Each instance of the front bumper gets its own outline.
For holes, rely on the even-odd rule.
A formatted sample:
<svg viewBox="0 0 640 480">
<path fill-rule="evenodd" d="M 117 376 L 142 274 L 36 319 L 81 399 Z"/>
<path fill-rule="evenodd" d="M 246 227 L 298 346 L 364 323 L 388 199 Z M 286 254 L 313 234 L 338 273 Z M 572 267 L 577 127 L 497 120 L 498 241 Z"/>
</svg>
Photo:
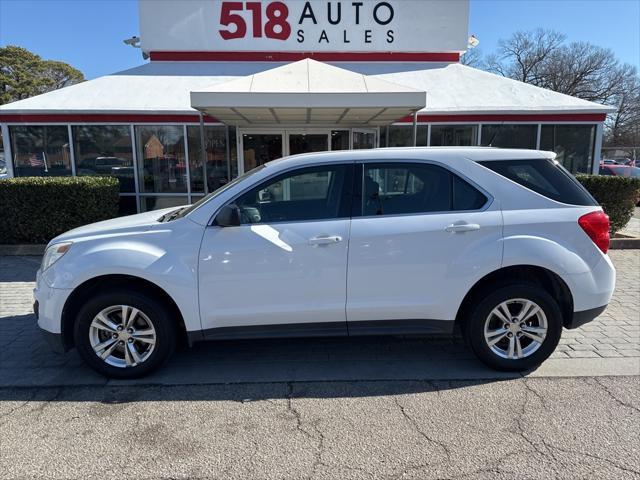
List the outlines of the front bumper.
<svg viewBox="0 0 640 480">
<path fill-rule="evenodd" d="M 62 353 L 69 349 L 65 345 L 61 322 L 64 305 L 72 290 L 51 288 L 41 277 L 40 271 L 38 271 L 36 279 L 36 286 L 33 292 L 34 298 L 34 302 L 33 306 L 38 325 L 45 338 L 55 352 Z"/>
<path fill-rule="evenodd" d="M 574 312 L 572 317 L 569 322 L 566 322 L 564 326 L 568 329 L 574 329 L 580 327 L 580 326 L 592 321 L 602 313 L 606 309 L 608 305 L 602 306 L 582 311 Z"/>
</svg>

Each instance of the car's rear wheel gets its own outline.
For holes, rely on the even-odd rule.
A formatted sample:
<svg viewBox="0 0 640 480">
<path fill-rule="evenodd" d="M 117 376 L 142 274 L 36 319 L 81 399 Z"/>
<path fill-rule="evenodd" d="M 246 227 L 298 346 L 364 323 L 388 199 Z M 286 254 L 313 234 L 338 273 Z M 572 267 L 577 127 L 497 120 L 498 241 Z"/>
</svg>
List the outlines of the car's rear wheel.
<svg viewBox="0 0 640 480">
<path fill-rule="evenodd" d="M 478 358 L 490 367 L 501 370 L 516 371 L 535 368 L 550 356 L 558 344 L 562 330 L 562 313 L 556 300 L 544 289 L 536 285 L 520 284 L 498 288 L 481 299 L 476 305 L 466 323 L 465 333 L 469 344 Z"/>
<path fill-rule="evenodd" d="M 140 292 L 117 291 L 102 294 L 88 300 L 78 314 L 74 334 L 75 344 L 81 356 L 93 369 L 106 376 L 116 378 L 136 378 L 147 374 L 156 369 L 169 358 L 175 347 L 176 339 L 174 323 L 167 313 L 168 309 L 161 303 Z"/>
</svg>

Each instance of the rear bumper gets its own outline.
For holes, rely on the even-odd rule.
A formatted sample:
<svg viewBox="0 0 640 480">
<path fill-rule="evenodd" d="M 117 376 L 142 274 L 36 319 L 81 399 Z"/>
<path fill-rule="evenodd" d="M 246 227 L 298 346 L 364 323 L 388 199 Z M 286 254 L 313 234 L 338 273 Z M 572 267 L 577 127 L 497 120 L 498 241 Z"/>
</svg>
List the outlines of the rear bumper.
<svg viewBox="0 0 640 480">
<path fill-rule="evenodd" d="M 602 306 L 582 311 L 574 312 L 572 317 L 569 322 L 564 323 L 567 329 L 574 329 L 579 327 L 593 320 L 601 314 L 606 309 L 608 305 Z"/>
</svg>

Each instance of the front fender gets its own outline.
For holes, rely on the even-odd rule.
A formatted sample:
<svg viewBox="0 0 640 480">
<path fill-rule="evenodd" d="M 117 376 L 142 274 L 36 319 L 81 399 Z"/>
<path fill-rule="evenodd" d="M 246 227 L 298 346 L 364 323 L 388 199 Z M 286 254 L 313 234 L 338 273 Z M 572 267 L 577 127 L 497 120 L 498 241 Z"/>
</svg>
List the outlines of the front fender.
<svg viewBox="0 0 640 480">
<path fill-rule="evenodd" d="M 175 302 L 182 314 L 188 331 L 201 329 L 200 318 L 198 307 L 198 250 L 203 231 L 202 227 L 186 220 L 183 224 L 186 228 L 174 229 L 160 227 L 144 232 L 124 236 L 76 241 L 68 253 L 42 274 L 42 279 L 50 288 L 73 290 L 88 280 L 105 275 L 128 275 L 144 279 L 163 289 Z"/>
</svg>

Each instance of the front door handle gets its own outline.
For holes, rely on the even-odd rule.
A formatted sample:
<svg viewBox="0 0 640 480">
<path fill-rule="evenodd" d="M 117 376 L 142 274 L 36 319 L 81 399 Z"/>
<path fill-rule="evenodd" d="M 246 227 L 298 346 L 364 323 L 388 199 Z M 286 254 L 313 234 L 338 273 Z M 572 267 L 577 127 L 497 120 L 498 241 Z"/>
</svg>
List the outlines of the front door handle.
<svg viewBox="0 0 640 480">
<path fill-rule="evenodd" d="M 456 233 L 467 232 L 472 231 L 476 231 L 480 229 L 480 224 L 464 223 L 455 223 L 446 227 L 445 229 L 447 232 Z"/>
<path fill-rule="evenodd" d="M 342 241 L 342 237 L 335 235 L 330 236 L 328 235 L 320 235 L 322 236 L 317 236 L 309 239 L 309 245 L 321 245 L 332 244 L 337 243 Z"/>
</svg>

